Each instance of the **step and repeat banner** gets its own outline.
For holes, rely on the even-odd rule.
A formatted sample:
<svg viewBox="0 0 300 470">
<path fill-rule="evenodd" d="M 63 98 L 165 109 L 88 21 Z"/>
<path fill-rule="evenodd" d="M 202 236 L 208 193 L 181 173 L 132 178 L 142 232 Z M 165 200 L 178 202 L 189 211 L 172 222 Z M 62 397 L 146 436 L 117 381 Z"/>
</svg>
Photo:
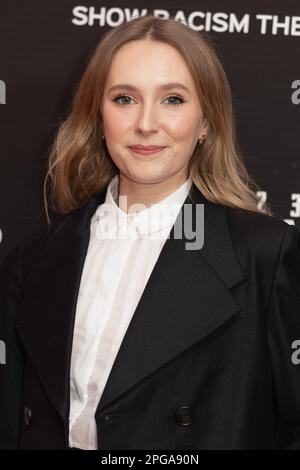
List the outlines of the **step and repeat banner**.
<svg viewBox="0 0 300 470">
<path fill-rule="evenodd" d="M 25 1 L 5 0 L 0 5 L 0 135 L 1 142 L 0 201 L 0 271 L 2 276 L 16 246 L 34 229 L 45 223 L 45 218 L 42 193 L 49 148 L 60 120 L 70 104 L 75 87 L 85 67 L 91 50 L 106 31 L 134 18 L 150 13 L 162 18 L 172 17 L 199 32 L 206 31 L 212 38 L 228 76 L 232 91 L 237 123 L 238 141 L 250 173 L 259 185 L 261 202 L 268 201 L 272 209 L 288 223 L 300 227 L 300 20 L 300 0 L 221 1 L 211 0 L 179 2 L 169 1 L 124 1 L 112 2 L 64 0 L 45 1 L 29 0 Z"/>
</svg>

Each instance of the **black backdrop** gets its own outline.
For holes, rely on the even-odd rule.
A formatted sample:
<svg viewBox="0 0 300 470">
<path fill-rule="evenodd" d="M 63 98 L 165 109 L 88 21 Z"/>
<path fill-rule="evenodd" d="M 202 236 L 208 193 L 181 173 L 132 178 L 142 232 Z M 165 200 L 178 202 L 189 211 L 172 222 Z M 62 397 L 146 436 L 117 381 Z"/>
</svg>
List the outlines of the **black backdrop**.
<svg viewBox="0 0 300 470">
<path fill-rule="evenodd" d="M 130 0 L 114 2 L 55 0 L 50 2 L 5 0 L 0 7 L 0 137 L 1 141 L 0 194 L 0 271 L 4 274 L 7 261 L 17 245 L 34 229 L 44 222 L 42 191 L 43 179 L 45 175 L 48 148 L 52 140 L 58 121 L 67 111 L 76 84 L 86 65 L 88 55 L 105 31 L 129 20 L 134 16 L 149 13 L 165 18 L 171 15 L 198 31 L 205 29 L 213 39 L 228 76 L 232 91 L 237 120 L 238 140 L 249 171 L 262 188 L 261 199 L 267 198 L 272 209 L 288 223 L 300 226 L 300 169 L 298 161 L 300 146 L 299 127 L 300 105 L 300 0 L 223 1 L 213 0 L 181 2 L 159 1 L 134 2 Z"/>
</svg>

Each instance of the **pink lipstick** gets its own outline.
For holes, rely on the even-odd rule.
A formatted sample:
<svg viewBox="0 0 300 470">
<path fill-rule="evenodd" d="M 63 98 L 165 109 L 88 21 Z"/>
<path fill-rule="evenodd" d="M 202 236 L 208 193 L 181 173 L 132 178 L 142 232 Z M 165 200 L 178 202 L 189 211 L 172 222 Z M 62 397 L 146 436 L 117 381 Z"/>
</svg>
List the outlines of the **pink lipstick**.
<svg viewBox="0 0 300 470">
<path fill-rule="evenodd" d="M 134 146 L 129 146 L 130 149 L 136 153 L 148 155 L 149 154 L 157 153 L 167 147 L 163 146 L 148 146 L 132 145 Z"/>
</svg>

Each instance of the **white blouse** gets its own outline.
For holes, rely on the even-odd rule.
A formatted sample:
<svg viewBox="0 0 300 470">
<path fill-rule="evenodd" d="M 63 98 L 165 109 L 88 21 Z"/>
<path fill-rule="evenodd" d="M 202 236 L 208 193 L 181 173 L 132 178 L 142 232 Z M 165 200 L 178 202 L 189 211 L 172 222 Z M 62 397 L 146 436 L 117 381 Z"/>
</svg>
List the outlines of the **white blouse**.
<svg viewBox="0 0 300 470">
<path fill-rule="evenodd" d="M 122 341 L 151 273 L 178 214 L 187 196 L 192 183 L 190 178 L 171 194 L 159 202 L 137 212 L 127 213 L 120 209 L 117 203 L 118 195 L 119 175 L 115 175 L 108 185 L 105 202 L 99 206 L 91 218 L 90 239 L 83 269 L 76 310 L 71 361 L 70 386 L 69 446 L 89 450 L 98 449 L 95 413 L 103 391 Z"/>
</svg>

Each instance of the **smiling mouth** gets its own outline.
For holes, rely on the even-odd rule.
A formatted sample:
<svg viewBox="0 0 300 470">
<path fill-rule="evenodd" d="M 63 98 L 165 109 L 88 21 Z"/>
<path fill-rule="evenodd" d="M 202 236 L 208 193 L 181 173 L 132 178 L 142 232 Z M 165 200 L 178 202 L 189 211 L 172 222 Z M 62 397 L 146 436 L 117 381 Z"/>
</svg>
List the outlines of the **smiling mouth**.
<svg viewBox="0 0 300 470">
<path fill-rule="evenodd" d="M 147 149 L 151 150 L 156 149 L 164 148 L 166 146 L 158 145 L 146 145 L 148 146 L 144 145 L 138 144 L 134 144 L 129 146 L 130 148 Z"/>
<path fill-rule="evenodd" d="M 148 147 L 134 146 L 130 146 L 129 149 L 135 153 L 142 154 L 146 154 L 144 155 L 150 154 L 157 153 L 165 149 L 167 147 Z"/>
</svg>

